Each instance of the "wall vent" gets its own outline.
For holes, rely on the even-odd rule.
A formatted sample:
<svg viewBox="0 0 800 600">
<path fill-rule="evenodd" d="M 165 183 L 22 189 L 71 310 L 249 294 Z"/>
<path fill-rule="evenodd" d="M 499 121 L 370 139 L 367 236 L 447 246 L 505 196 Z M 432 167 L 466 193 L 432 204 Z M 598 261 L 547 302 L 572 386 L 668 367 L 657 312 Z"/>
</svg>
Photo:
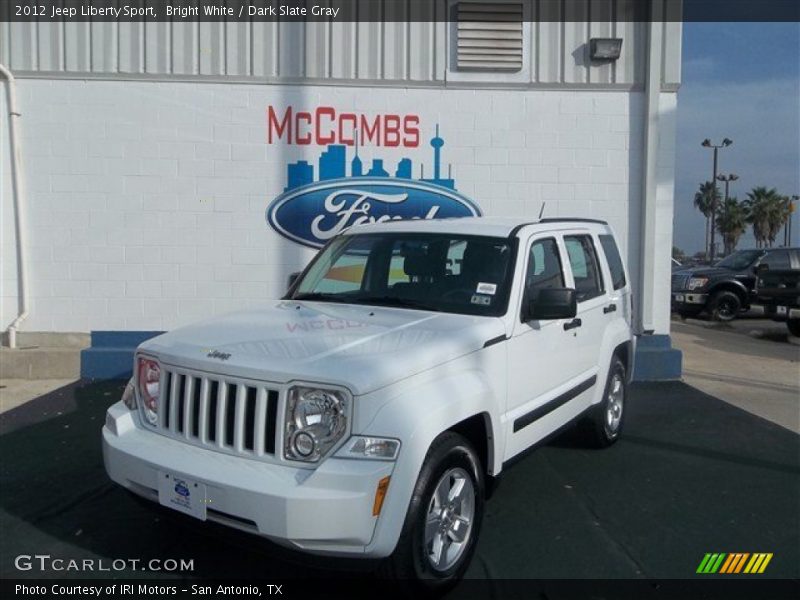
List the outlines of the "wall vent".
<svg viewBox="0 0 800 600">
<path fill-rule="evenodd" d="M 502 71 L 518 71 L 522 69 L 523 59 L 523 33 L 522 29 L 523 11 L 522 3 L 468 2 L 458 2 L 457 7 L 457 66 L 459 70 Z"/>
</svg>

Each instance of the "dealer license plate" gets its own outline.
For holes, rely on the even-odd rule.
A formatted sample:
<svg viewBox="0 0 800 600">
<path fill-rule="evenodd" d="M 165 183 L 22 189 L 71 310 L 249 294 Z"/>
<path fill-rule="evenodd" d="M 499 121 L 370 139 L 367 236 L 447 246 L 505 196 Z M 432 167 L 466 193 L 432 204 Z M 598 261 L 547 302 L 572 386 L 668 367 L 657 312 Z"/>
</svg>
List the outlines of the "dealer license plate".
<svg viewBox="0 0 800 600">
<path fill-rule="evenodd" d="M 777 306 L 776 309 L 776 314 L 779 316 L 786 316 L 788 313 L 788 308 L 785 306 Z"/>
<path fill-rule="evenodd" d="M 202 520 L 206 520 L 207 498 L 207 489 L 206 484 L 178 475 L 160 472 L 158 494 L 160 504 Z"/>
</svg>

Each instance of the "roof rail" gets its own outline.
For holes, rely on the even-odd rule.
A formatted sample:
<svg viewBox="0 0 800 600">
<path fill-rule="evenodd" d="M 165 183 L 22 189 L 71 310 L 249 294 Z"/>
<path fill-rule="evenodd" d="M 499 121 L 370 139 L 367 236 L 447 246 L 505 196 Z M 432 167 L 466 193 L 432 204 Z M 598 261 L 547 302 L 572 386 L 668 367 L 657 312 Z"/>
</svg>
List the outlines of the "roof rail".
<svg viewBox="0 0 800 600">
<path fill-rule="evenodd" d="M 538 223 L 547 223 L 570 222 L 575 222 L 592 223 L 608 225 L 607 221 L 597 219 L 583 218 L 569 218 L 547 217 L 549 218 L 544 218 L 538 221 Z"/>
</svg>

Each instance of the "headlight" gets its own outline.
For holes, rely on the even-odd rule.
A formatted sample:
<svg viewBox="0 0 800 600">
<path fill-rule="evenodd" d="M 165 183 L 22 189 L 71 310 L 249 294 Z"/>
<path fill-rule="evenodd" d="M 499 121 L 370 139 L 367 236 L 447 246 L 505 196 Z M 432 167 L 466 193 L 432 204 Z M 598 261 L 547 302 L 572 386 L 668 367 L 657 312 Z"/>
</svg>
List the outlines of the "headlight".
<svg viewBox="0 0 800 600">
<path fill-rule="evenodd" d="M 691 277 L 688 282 L 688 289 L 692 290 L 704 287 L 708 282 L 708 277 Z"/>
<path fill-rule="evenodd" d="M 157 423 L 158 413 L 159 388 L 160 376 L 160 366 L 158 362 L 152 359 L 144 357 L 137 357 L 137 373 L 136 377 L 137 387 L 144 411 L 145 417 L 150 424 L 154 425 Z"/>
<path fill-rule="evenodd" d="M 384 460 L 393 460 L 397 457 L 400 447 L 400 441 L 392 438 L 382 438 L 362 436 L 352 436 L 335 455 L 340 458 Z"/>
<path fill-rule="evenodd" d="M 136 406 L 136 398 L 134 386 L 134 380 L 132 377 L 128 382 L 123 392 L 121 399 L 125 406 L 131 410 L 135 410 Z"/>
<path fill-rule="evenodd" d="M 289 390 L 285 419 L 285 439 L 284 456 L 288 459 L 309 462 L 318 462 L 343 437 L 347 428 L 347 414 L 349 407 L 349 396 L 339 390 L 326 389 L 297 386 Z"/>
</svg>

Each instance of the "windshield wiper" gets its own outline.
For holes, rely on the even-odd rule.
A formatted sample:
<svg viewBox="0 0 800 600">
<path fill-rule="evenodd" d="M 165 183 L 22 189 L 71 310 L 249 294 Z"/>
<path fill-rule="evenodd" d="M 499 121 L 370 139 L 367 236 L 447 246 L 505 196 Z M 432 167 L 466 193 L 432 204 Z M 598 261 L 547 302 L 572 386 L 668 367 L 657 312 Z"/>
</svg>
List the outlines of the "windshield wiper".
<svg viewBox="0 0 800 600">
<path fill-rule="evenodd" d="M 290 300 L 297 300 L 322 301 L 346 303 L 350 301 L 349 299 L 341 297 L 341 294 L 336 294 L 320 292 L 310 292 L 308 293 L 298 293 L 291 297 Z"/>
<path fill-rule="evenodd" d="M 431 306 L 424 303 L 409 299 L 401 298 L 394 296 L 385 296 L 376 296 L 358 297 L 353 299 L 351 303 L 358 304 L 371 304 L 409 308 L 436 312 L 440 312 L 440 309 Z"/>
</svg>

